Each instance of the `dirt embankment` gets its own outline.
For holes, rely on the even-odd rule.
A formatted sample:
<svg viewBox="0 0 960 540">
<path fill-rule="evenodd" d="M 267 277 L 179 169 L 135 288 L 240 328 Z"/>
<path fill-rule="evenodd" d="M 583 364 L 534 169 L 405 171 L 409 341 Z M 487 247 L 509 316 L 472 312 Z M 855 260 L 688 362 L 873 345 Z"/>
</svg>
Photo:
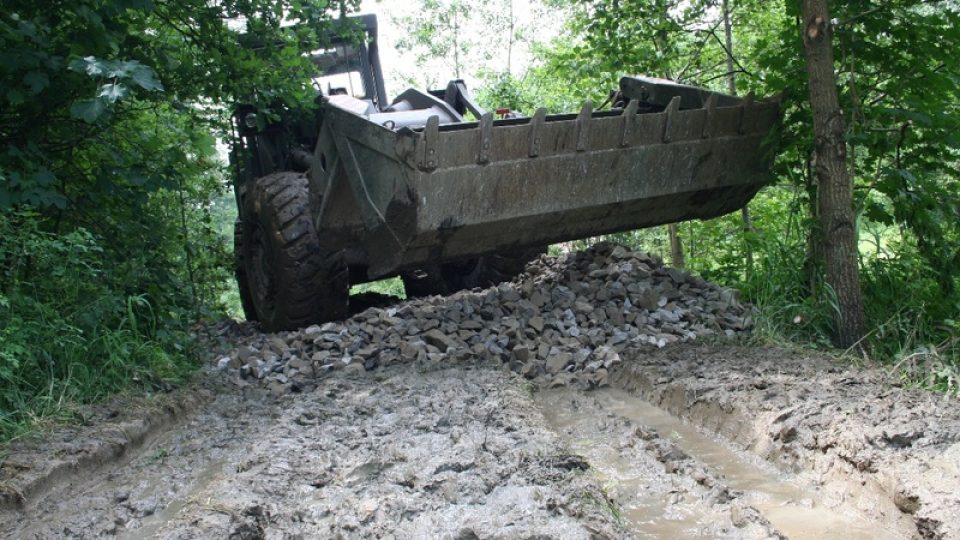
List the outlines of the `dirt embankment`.
<svg viewBox="0 0 960 540">
<path fill-rule="evenodd" d="M 616 375 L 616 384 L 633 392 L 702 428 L 749 450 L 783 470 L 798 474 L 818 490 L 821 505 L 836 506 L 848 502 L 878 522 L 918 538 L 960 538 L 960 408 L 955 400 L 924 391 L 904 389 L 896 378 L 877 370 L 846 366 L 820 355 L 770 348 L 681 346 L 656 353 L 639 352 Z"/>
</svg>

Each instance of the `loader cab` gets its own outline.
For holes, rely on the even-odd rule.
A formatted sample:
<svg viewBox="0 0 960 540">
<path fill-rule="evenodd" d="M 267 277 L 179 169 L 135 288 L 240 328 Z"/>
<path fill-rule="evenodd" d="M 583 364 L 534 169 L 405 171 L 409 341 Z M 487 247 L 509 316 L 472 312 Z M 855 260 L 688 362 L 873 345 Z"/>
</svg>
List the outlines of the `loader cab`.
<svg viewBox="0 0 960 540">
<path fill-rule="evenodd" d="M 377 16 L 370 14 L 345 19 L 332 34 L 329 47 L 310 52 L 310 59 L 317 67 L 317 74 L 313 81 L 314 85 L 322 95 L 349 95 L 358 99 L 369 100 L 374 107 L 381 109 L 388 104 L 379 57 L 377 38 Z"/>
<path fill-rule="evenodd" d="M 256 179 L 277 171 L 306 171 L 310 165 L 310 160 L 323 119 L 320 101 L 331 96 L 349 96 L 369 104 L 370 110 L 378 110 L 388 104 L 379 57 L 377 39 L 377 19 L 374 14 L 341 19 L 335 22 L 324 47 L 305 53 L 317 68 L 311 83 L 317 91 L 315 103 L 296 108 L 277 106 L 273 111 L 279 119 L 266 119 L 252 104 L 237 105 L 233 116 L 234 132 L 233 148 L 230 156 L 238 202 L 242 212 L 242 200 L 246 185 Z M 252 48 L 265 46 L 257 43 L 250 43 Z"/>
</svg>

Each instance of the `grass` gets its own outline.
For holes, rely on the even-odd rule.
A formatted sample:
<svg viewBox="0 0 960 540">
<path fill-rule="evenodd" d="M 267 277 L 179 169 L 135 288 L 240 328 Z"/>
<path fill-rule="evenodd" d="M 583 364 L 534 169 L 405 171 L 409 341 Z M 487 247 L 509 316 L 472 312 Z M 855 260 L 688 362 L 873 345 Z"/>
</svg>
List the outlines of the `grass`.
<svg viewBox="0 0 960 540">
<path fill-rule="evenodd" d="M 219 301 L 225 308 L 226 315 L 234 319 L 243 320 L 245 317 L 242 307 L 238 286 L 235 280 L 231 279 L 227 288 L 220 296 Z"/>
<path fill-rule="evenodd" d="M 600 493 L 595 493 L 587 491 L 582 494 L 581 499 L 585 506 L 591 506 L 598 509 L 603 513 L 610 515 L 617 524 L 621 525 L 625 525 L 625 517 L 623 511 L 614 498 L 610 496 L 606 487 L 602 485 L 598 485 L 596 490 Z"/>
<path fill-rule="evenodd" d="M 10 442 L 38 430 L 74 419 L 79 406 L 134 388 L 148 392 L 165 389 L 188 380 L 198 365 L 192 342 L 185 332 L 153 328 L 147 320 L 134 314 L 133 308 L 142 309 L 147 304 L 141 297 L 127 299 L 132 311 L 117 325 L 103 324 L 84 330 L 75 327 L 68 333 L 69 321 L 46 321 L 49 325 L 38 325 L 34 320 L 21 321 L 0 344 L 0 361 L 6 361 L 2 377 L 4 385 L 0 393 L 0 443 Z"/>
<path fill-rule="evenodd" d="M 375 293 L 399 297 L 400 298 L 406 298 L 406 295 L 403 283 L 400 277 L 392 277 L 386 279 L 355 285 L 351 287 L 350 294 Z"/>
</svg>

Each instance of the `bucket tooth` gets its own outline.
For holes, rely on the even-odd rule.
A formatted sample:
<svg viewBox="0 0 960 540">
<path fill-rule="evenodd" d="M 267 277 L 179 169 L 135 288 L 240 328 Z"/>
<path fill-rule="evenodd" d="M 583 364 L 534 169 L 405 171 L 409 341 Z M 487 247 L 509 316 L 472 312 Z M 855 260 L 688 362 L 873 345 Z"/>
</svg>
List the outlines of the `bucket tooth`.
<svg viewBox="0 0 960 540">
<path fill-rule="evenodd" d="M 576 149 L 579 153 L 585 151 L 587 147 L 589 136 L 590 123 L 593 111 L 593 104 L 591 100 L 586 100 L 583 104 L 580 112 L 576 120 Z"/>
<path fill-rule="evenodd" d="M 492 141 L 493 121 L 493 114 L 489 112 L 482 114 L 479 124 L 479 147 L 477 157 L 477 163 L 481 165 L 489 164 L 490 160 L 490 153 Z"/>
<path fill-rule="evenodd" d="M 536 110 L 529 124 L 530 131 L 528 156 L 532 158 L 540 155 L 542 144 L 543 131 L 547 113 L 547 109 L 541 107 Z"/>
<path fill-rule="evenodd" d="M 680 108 L 681 98 L 680 96 L 674 96 L 667 106 L 664 113 L 665 117 L 663 126 L 662 141 L 664 143 L 670 143 L 672 140 L 672 134 L 671 132 L 672 124 Z"/>
<path fill-rule="evenodd" d="M 437 145 L 439 138 L 439 116 L 435 115 L 429 117 L 423 131 L 421 139 L 421 152 L 419 168 L 424 171 L 431 171 L 436 169 L 438 165 Z"/>
<path fill-rule="evenodd" d="M 701 137 L 705 139 L 710 137 L 712 134 L 712 129 L 716 114 L 716 110 L 718 99 L 716 94 L 710 94 L 707 99 L 704 105 L 704 109 L 706 110 L 706 116 L 704 120 L 703 128 Z"/>
<path fill-rule="evenodd" d="M 622 113 L 623 125 L 621 135 L 620 147 L 625 147 L 629 146 L 633 140 L 636 127 L 637 117 L 637 112 L 639 104 L 638 100 L 632 98 Z"/>
</svg>

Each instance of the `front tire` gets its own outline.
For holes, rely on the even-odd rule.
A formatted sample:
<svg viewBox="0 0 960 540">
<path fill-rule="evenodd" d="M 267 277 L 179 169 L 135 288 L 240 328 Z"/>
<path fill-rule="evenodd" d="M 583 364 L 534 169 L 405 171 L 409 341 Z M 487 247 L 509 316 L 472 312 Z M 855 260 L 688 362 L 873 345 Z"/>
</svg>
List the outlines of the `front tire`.
<svg viewBox="0 0 960 540">
<path fill-rule="evenodd" d="M 310 218 L 308 181 L 302 173 L 280 172 L 257 179 L 249 198 L 249 206 L 243 220 L 243 262 L 253 311 L 265 331 L 291 330 L 320 322 L 344 318 L 348 315 L 349 285 L 348 270 L 343 261 L 342 252 L 318 234 Z"/>
</svg>

